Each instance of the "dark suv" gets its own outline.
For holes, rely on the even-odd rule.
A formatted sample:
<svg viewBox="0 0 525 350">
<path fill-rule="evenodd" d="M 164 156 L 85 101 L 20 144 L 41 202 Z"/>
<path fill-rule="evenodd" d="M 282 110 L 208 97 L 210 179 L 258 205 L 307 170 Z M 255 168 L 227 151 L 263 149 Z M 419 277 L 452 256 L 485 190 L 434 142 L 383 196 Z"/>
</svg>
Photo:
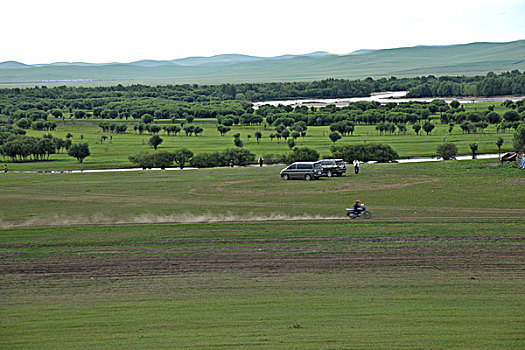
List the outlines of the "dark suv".
<svg viewBox="0 0 525 350">
<path fill-rule="evenodd" d="M 321 162 L 296 162 L 281 171 L 280 175 L 284 180 L 295 179 L 304 179 L 308 181 L 313 179 L 317 179 L 322 176 Z"/>
<path fill-rule="evenodd" d="M 320 161 L 322 168 L 323 175 L 324 175 L 328 177 L 337 176 L 342 176 L 346 171 L 346 167 L 345 162 L 341 159 L 324 159 Z"/>
</svg>

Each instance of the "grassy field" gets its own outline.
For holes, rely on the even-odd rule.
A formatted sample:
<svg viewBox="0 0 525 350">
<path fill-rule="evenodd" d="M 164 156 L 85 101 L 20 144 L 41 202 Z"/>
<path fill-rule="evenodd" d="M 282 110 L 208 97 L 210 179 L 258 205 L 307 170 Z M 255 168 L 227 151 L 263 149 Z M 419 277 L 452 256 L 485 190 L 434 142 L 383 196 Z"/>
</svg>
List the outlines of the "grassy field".
<svg viewBox="0 0 525 350">
<path fill-rule="evenodd" d="M 148 144 L 150 134 L 136 135 L 133 130 L 133 122 L 128 123 L 128 132 L 124 134 L 116 134 L 102 133 L 97 121 L 67 120 L 65 122 L 57 121 L 58 127 L 52 134 L 56 137 L 64 138 L 67 133 L 73 134 L 73 143 L 86 142 L 90 145 L 91 156 L 85 159 L 84 164 L 76 164 L 76 160 L 63 151 L 59 154 L 51 155 L 48 162 L 12 163 L 8 166 L 12 170 L 64 170 L 77 169 L 134 167 L 127 157 L 137 154 L 141 150 L 153 150 Z M 438 120 L 434 120 L 436 127 L 428 137 L 423 131 L 418 137 L 410 127 L 406 135 L 379 135 L 374 126 L 357 125 L 353 136 L 347 136 L 337 142 L 337 145 L 371 142 L 389 144 L 402 157 L 435 155 L 437 146 L 445 141 L 455 143 L 458 147 L 458 152 L 464 154 L 470 153 L 469 143 L 478 142 L 480 153 L 498 153 L 496 142 L 500 136 L 505 140 L 501 151 L 512 150 L 513 130 L 506 133 L 496 133 L 496 126 L 490 125 L 484 133 L 472 134 L 462 134 L 459 126 L 455 126 L 452 133 L 448 134 L 448 125 L 440 125 Z M 261 126 L 234 126 L 229 133 L 221 138 L 214 120 L 201 119 L 194 123 L 204 128 L 203 135 L 186 137 L 184 133 L 174 136 L 161 135 L 164 141 L 159 147 L 160 150 L 172 151 L 181 147 L 187 147 L 195 153 L 209 152 L 234 147 L 232 134 L 240 133 L 246 149 L 258 155 L 281 154 L 290 151 L 284 141 L 270 140 L 269 135 L 275 132 L 272 127 L 266 130 Z M 298 138 L 296 144 L 300 147 L 306 146 L 317 150 L 322 157 L 330 157 L 330 148 L 332 143 L 328 137 L 330 131 L 327 125 L 317 127 L 309 127 L 305 138 Z M 469 110 L 486 110 L 486 104 L 477 106 L 465 104 Z M 39 137 L 49 132 L 28 130 L 28 135 Z M 263 136 L 259 144 L 255 141 L 254 132 L 261 131 Z M 109 138 L 101 143 L 101 135 L 105 135 Z M 504 112 L 500 102 L 496 110 Z"/>
<path fill-rule="evenodd" d="M 363 165 L 360 174 L 316 181 L 283 181 L 278 178 L 279 167 L 80 174 L 1 174 L 0 241 L 0 349 L 163 349 L 168 348 L 213 349 L 361 349 L 424 348 L 518 349 L 524 347 L 525 309 L 525 204 L 523 171 L 510 166 L 497 166 L 488 161 L 441 162 L 437 163 Z M 374 217 L 370 220 L 348 220 L 343 211 L 357 198 L 364 200 Z"/>
</svg>

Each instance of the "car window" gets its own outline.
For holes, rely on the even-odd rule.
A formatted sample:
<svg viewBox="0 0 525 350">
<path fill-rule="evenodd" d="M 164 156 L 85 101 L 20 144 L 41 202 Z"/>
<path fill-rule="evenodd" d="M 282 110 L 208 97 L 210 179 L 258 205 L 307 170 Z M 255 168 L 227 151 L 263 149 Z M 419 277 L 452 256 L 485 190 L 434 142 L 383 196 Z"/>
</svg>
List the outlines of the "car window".
<svg viewBox="0 0 525 350">
<path fill-rule="evenodd" d="M 326 161 L 322 161 L 321 164 L 323 165 L 327 165 L 331 163 L 327 161 Z"/>
<path fill-rule="evenodd" d="M 318 163 L 314 163 L 314 168 L 318 169 L 321 168 L 321 164 L 319 161 Z"/>
<path fill-rule="evenodd" d="M 312 165 L 310 164 L 298 164 L 297 167 L 297 169 L 312 169 Z"/>
<path fill-rule="evenodd" d="M 340 160 L 342 161 L 336 161 L 337 165 L 341 166 L 345 165 L 344 161 Z"/>
<path fill-rule="evenodd" d="M 290 165 L 287 169 L 291 170 L 295 170 L 297 166 L 296 164 L 291 164 L 293 165 Z"/>
</svg>

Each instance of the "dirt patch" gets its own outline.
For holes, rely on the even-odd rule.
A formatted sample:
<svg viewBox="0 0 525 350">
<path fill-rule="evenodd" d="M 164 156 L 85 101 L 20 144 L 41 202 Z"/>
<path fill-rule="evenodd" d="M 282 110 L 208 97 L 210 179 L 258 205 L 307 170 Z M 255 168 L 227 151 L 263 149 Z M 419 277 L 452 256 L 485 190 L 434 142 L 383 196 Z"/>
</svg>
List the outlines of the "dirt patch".
<svg viewBox="0 0 525 350">
<path fill-rule="evenodd" d="M 414 236 L 355 237 L 351 236 L 330 237 L 268 238 L 217 239 L 213 240 L 185 239 L 120 246 L 93 246 L 77 247 L 71 252 L 63 251 L 56 246 L 38 250 L 42 257 L 25 258 L 21 247 L 2 246 L 3 249 L 18 248 L 22 251 L 0 252 L 0 275 L 20 274 L 54 278 L 87 278 L 95 276 L 114 277 L 134 275 L 161 275 L 185 272 L 201 272 L 242 270 L 271 273 L 276 272 L 324 271 L 392 267 L 429 267 L 443 269 L 462 269 L 479 268 L 521 270 L 525 269 L 525 237 L 518 235 L 480 236 Z"/>
</svg>

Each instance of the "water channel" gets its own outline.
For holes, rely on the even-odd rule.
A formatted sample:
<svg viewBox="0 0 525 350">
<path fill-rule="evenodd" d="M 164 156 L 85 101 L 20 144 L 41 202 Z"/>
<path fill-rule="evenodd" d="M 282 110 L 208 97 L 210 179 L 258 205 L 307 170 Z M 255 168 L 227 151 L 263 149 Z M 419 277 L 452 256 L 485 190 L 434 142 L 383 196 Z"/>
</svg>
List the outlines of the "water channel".
<svg viewBox="0 0 525 350">
<path fill-rule="evenodd" d="M 395 91 L 393 92 L 384 92 L 372 93 L 372 95 L 368 97 L 339 98 L 331 99 L 300 99 L 280 100 L 270 101 L 252 102 L 254 106 L 253 108 L 256 109 L 263 105 L 270 105 L 275 106 L 282 105 L 296 107 L 296 106 L 319 107 L 323 107 L 334 103 L 338 107 L 346 107 L 349 103 L 365 101 L 376 101 L 382 104 L 391 103 L 391 102 L 400 103 L 413 101 L 424 102 L 430 102 L 438 98 L 405 98 L 407 91 Z M 456 100 L 461 103 L 494 102 L 501 102 L 507 100 L 518 101 L 524 99 L 525 95 L 520 95 L 518 96 L 477 97 L 440 98 L 448 103 L 454 100 Z"/>
</svg>

